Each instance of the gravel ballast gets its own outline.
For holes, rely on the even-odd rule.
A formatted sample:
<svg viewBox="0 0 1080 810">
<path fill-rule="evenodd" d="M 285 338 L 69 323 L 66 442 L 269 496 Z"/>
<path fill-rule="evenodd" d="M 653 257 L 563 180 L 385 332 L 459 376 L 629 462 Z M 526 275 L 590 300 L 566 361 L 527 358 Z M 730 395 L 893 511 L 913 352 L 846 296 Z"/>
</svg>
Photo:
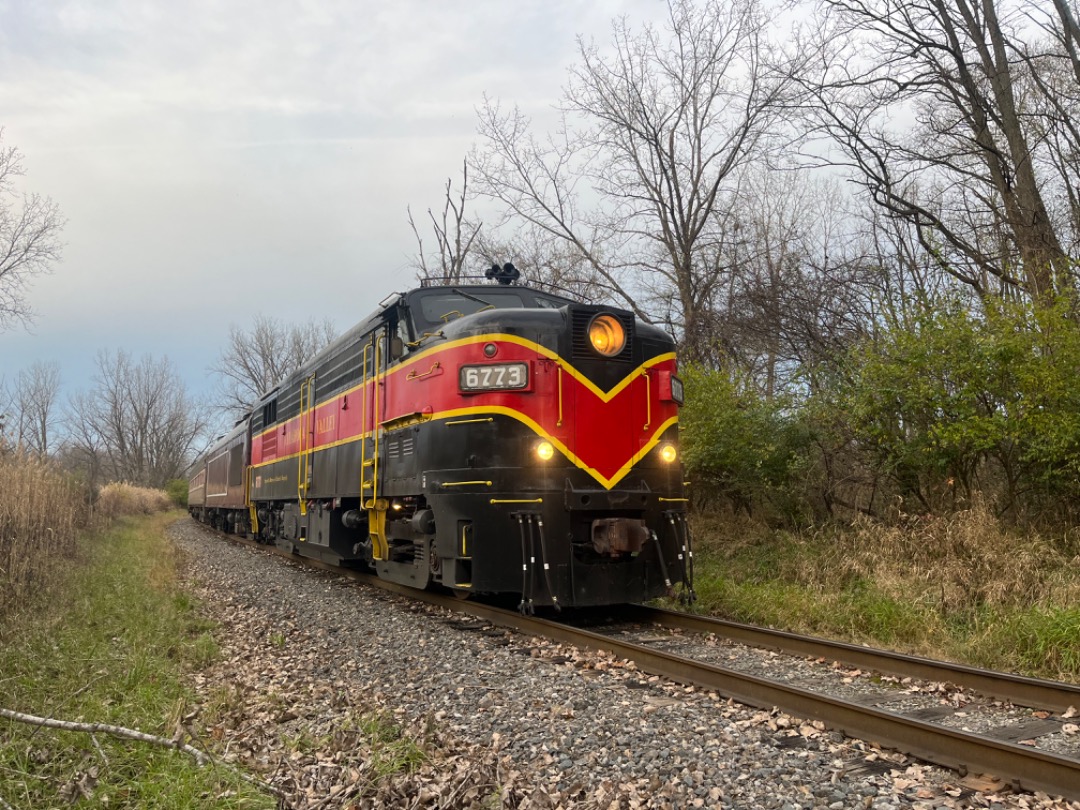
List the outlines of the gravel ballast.
<svg viewBox="0 0 1080 810">
<path fill-rule="evenodd" d="M 1060 808 L 1080 809 L 1080 805 L 1031 794 L 1000 792 L 992 781 L 961 777 L 782 714 L 742 706 L 717 695 L 647 675 L 611 657 L 503 631 L 297 565 L 224 540 L 185 518 L 168 530 L 187 561 L 185 573 L 208 615 L 217 621 L 221 660 L 194 678 L 201 705 L 191 731 L 222 757 L 249 768 L 283 792 L 292 807 L 435 807 L 630 808 L 634 807 L 815 808 Z M 352 738 L 351 717 L 375 711 L 385 713 L 428 754 L 426 764 L 410 773 L 382 778 L 374 770 L 375 756 Z"/>
</svg>

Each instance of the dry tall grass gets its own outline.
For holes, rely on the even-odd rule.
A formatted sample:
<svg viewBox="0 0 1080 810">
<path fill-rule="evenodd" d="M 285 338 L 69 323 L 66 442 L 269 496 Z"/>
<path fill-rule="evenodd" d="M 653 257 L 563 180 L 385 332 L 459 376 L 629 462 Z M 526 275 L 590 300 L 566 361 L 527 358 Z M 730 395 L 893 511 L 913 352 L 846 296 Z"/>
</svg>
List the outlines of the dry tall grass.
<svg viewBox="0 0 1080 810">
<path fill-rule="evenodd" d="M 86 524 L 85 494 L 74 480 L 48 463 L 20 454 L 0 455 L 0 616 L 16 615 L 29 595 L 47 590 L 53 577 L 76 552 L 78 535 Z"/>
<path fill-rule="evenodd" d="M 110 483 L 101 488 L 95 503 L 95 519 L 110 521 L 117 517 L 128 515 L 149 514 L 166 511 L 173 507 L 173 502 L 163 490 L 140 487 L 124 483 Z"/>
<path fill-rule="evenodd" d="M 1019 609 L 1040 605 L 1068 606 L 1080 603 L 1080 579 L 1074 575 L 1080 560 L 1080 546 L 1076 538 L 1063 533 L 1058 536 L 1019 531 L 1002 525 L 987 503 L 977 502 L 969 509 L 946 516 L 911 517 L 894 526 L 863 519 L 846 531 L 827 530 L 829 536 L 812 538 L 809 542 L 818 552 L 789 556 L 793 579 L 831 590 L 855 578 L 872 582 L 886 594 L 901 601 L 930 603 L 945 613 L 964 612 L 984 606 Z"/>
<path fill-rule="evenodd" d="M 772 531 L 751 521 L 717 515 L 693 517 L 700 549 L 697 588 L 702 608 L 739 620 L 891 648 L 985 667 L 1080 682 L 1080 533 L 1075 529 L 1042 530 L 1022 529 L 998 520 L 990 503 L 977 500 L 970 508 L 948 515 L 897 515 L 891 523 L 862 519 L 850 524 L 832 524 L 796 534 Z"/>
<path fill-rule="evenodd" d="M 166 511 L 174 506 L 165 492 L 122 484 L 109 484 L 102 488 L 91 509 L 87 509 L 88 493 L 75 479 L 48 462 L 19 453 L 0 455 L 0 615 L 6 623 L 35 603 L 31 597 L 42 597 L 60 582 L 79 550 L 78 537 L 89 527 L 100 528 L 118 517 Z"/>
</svg>

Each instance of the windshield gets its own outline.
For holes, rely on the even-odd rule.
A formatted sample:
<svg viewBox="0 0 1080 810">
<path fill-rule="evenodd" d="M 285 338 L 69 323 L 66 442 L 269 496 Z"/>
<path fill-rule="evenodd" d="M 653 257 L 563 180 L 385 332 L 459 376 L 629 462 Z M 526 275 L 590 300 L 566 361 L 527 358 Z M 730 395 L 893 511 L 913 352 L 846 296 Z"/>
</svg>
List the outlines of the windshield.
<svg viewBox="0 0 1080 810">
<path fill-rule="evenodd" d="M 461 285 L 416 290 L 409 294 L 406 304 L 410 311 L 414 330 L 417 337 L 426 332 L 434 334 L 444 326 L 460 318 L 490 309 L 527 308 L 556 309 L 567 306 L 572 301 L 553 294 L 543 293 L 528 287 Z"/>
<path fill-rule="evenodd" d="M 527 306 L 518 293 L 496 290 L 485 290 L 478 294 L 442 291 L 423 296 L 420 301 L 420 315 L 423 320 L 431 324 L 447 323 L 458 318 L 478 312 L 485 309 L 519 308 Z"/>
</svg>

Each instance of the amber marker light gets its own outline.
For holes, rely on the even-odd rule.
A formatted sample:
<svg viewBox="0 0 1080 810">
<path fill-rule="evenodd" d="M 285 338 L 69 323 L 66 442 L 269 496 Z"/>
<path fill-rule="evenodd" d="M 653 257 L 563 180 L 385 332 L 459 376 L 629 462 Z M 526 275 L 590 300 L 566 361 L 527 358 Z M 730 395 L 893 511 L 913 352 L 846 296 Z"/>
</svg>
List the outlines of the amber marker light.
<svg viewBox="0 0 1080 810">
<path fill-rule="evenodd" d="M 554 446 L 549 441 L 541 441 L 536 446 L 536 454 L 541 461 L 548 461 L 553 458 L 555 450 Z"/>
<path fill-rule="evenodd" d="M 598 353 L 607 357 L 616 356 L 622 351 L 626 343 L 626 334 L 622 323 L 614 316 L 610 314 L 600 314 L 593 318 L 588 327 L 588 337 L 591 344 Z"/>
<path fill-rule="evenodd" d="M 677 459 L 678 455 L 677 448 L 672 444 L 664 444 L 660 450 L 660 458 L 666 463 L 672 463 Z"/>
</svg>

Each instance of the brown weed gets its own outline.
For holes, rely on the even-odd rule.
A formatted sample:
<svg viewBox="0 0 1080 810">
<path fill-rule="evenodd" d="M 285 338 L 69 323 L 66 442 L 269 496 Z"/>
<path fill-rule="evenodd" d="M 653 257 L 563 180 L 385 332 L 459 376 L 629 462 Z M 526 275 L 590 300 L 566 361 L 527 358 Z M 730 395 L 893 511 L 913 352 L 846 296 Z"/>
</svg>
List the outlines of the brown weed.
<svg viewBox="0 0 1080 810">
<path fill-rule="evenodd" d="M 0 455 L 0 615 L 10 617 L 21 612 L 31 595 L 47 591 L 65 565 L 75 554 L 78 535 L 85 526 L 85 496 L 78 482 L 49 463 L 23 453 Z"/>
</svg>

